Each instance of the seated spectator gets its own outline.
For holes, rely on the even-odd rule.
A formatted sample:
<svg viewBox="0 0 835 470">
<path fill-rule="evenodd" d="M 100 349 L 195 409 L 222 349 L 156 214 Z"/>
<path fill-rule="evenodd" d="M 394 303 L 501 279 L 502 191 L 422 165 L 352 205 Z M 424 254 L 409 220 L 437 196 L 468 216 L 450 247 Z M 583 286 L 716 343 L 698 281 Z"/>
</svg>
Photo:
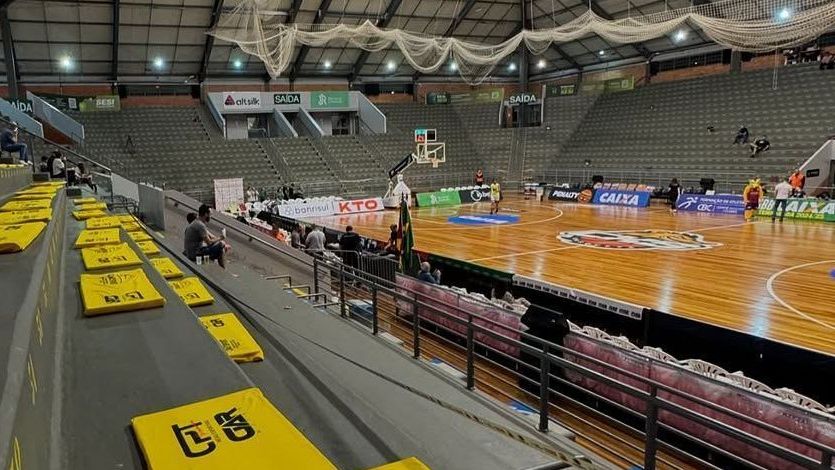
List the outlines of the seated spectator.
<svg viewBox="0 0 835 470">
<path fill-rule="evenodd" d="M 39 172 L 44 172 L 48 173 L 49 171 L 49 161 L 48 157 L 44 156 L 42 156 L 40 160 L 39 168 Z"/>
<path fill-rule="evenodd" d="M 397 249 L 398 233 L 398 224 L 390 224 L 390 234 L 389 238 L 386 243 L 385 248 L 392 247 L 396 250 Z"/>
<path fill-rule="evenodd" d="M 85 165 L 82 163 L 77 164 L 77 170 L 76 174 L 78 183 L 88 185 L 97 195 L 97 185 L 93 181 L 93 177 L 91 173 L 87 173 Z"/>
<path fill-rule="evenodd" d="M 745 126 L 741 126 L 736 135 L 735 139 L 733 143 L 735 145 L 748 143 L 749 139 L 749 131 Z"/>
<path fill-rule="evenodd" d="M 835 65 L 835 55 L 827 51 L 822 51 L 818 58 L 819 64 L 819 69 L 822 70 L 826 69 L 831 70 Z"/>
<path fill-rule="evenodd" d="M 19 133 L 19 129 L 16 123 L 12 121 L 11 125 L 0 134 L 0 148 L 4 151 L 12 153 L 14 152 L 18 152 L 20 161 L 25 164 L 29 165 L 33 164 L 29 161 L 28 152 L 28 147 L 26 144 L 18 142 Z"/>
<path fill-rule="evenodd" d="M 294 183 L 291 183 L 288 189 L 288 193 L 287 196 L 290 200 L 294 199 L 298 197 L 295 190 Z"/>
<path fill-rule="evenodd" d="M 325 236 L 322 230 L 318 227 L 314 227 L 307 235 L 305 239 L 305 247 L 308 252 L 319 253 L 323 252 L 325 249 Z"/>
<path fill-rule="evenodd" d="M 251 203 L 258 202 L 259 200 L 259 196 L 258 192 L 254 187 L 250 185 L 247 189 L 245 194 L 246 196 L 246 202 Z"/>
<path fill-rule="evenodd" d="M 291 232 L 290 241 L 291 239 L 291 246 L 294 248 L 301 249 L 305 247 L 302 243 L 303 228 L 299 225 L 296 225 Z"/>
<path fill-rule="evenodd" d="M 220 267 L 225 268 L 225 252 L 229 246 L 224 241 L 222 237 L 217 237 L 209 232 L 207 225 L 211 219 L 211 209 L 204 204 L 199 207 L 197 218 L 186 227 L 184 235 L 184 252 L 187 258 L 195 262 L 198 256 L 208 256 L 210 260 L 217 260 Z"/>
<path fill-rule="evenodd" d="M 750 144 L 751 152 L 750 158 L 755 158 L 755 156 L 762 152 L 767 151 L 770 147 L 770 142 L 768 141 L 766 136 L 762 136 L 754 142 Z"/>
<path fill-rule="evenodd" d="M 425 282 L 432 284 L 440 284 L 441 274 L 440 270 L 436 269 L 430 273 L 431 267 L 430 263 L 426 262 L 422 262 L 420 265 L 420 271 L 418 275 L 418 279 Z"/>
<path fill-rule="evenodd" d="M 346 227 L 346 233 L 339 239 L 339 247 L 343 252 L 343 260 L 348 266 L 357 267 L 358 265 L 359 254 L 361 250 L 361 238 L 350 225 Z"/>
<path fill-rule="evenodd" d="M 133 155 L 135 152 L 135 146 L 131 135 L 129 133 L 128 135 L 125 142 L 125 151 L 129 154 Z"/>
<path fill-rule="evenodd" d="M 56 156 L 55 154 L 52 162 L 51 173 L 52 178 L 57 179 L 66 179 L 66 157 L 58 151 Z"/>
<path fill-rule="evenodd" d="M 706 127 L 708 134 L 712 134 L 715 132 L 715 128 L 713 125 L 709 125 Z"/>
</svg>

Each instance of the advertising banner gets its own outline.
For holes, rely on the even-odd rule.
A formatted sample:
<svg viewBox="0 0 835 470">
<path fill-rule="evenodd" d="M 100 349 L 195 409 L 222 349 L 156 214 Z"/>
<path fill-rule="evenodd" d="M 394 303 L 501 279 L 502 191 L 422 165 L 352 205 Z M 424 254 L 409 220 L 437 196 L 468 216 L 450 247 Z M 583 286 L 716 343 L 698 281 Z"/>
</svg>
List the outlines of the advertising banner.
<svg viewBox="0 0 835 470">
<path fill-rule="evenodd" d="M 548 85 L 546 88 L 546 95 L 550 97 L 569 96 L 577 94 L 577 84 L 565 84 L 563 85 Z"/>
<path fill-rule="evenodd" d="M 419 207 L 440 206 L 461 205 L 461 200 L 458 191 L 449 191 L 443 192 L 437 191 L 439 192 L 419 193 L 417 195 L 417 203 Z"/>
<path fill-rule="evenodd" d="M 83 97 L 79 98 L 78 105 L 80 112 L 97 112 L 120 111 L 120 100 L 118 95 L 97 95 L 99 96 Z"/>
<path fill-rule="evenodd" d="M 273 104 L 278 105 L 301 105 L 301 93 L 289 93 L 274 93 L 273 98 Z"/>
<path fill-rule="evenodd" d="M 603 82 L 604 86 L 604 92 L 608 93 L 612 92 L 629 91 L 634 90 L 634 75 L 629 77 L 621 78 L 607 80 Z"/>
<path fill-rule="evenodd" d="M 490 190 L 488 186 L 483 188 L 478 188 L 470 190 L 458 190 L 459 198 L 461 203 L 469 203 L 485 201 L 490 201 Z"/>
<path fill-rule="evenodd" d="M 740 215 L 744 213 L 745 204 L 741 195 L 729 194 L 706 195 L 685 193 L 679 196 L 676 206 L 678 210 L 686 211 L 725 214 Z"/>
<path fill-rule="evenodd" d="M 237 110 L 256 110 L 261 108 L 261 92 L 225 92 L 221 95 L 223 96 L 223 109 L 232 111 Z"/>
<path fill-rule="evenodd" d="M 449 102 L 453 104 L 482 103 L 501 103 L 504 99 L 504 91 L 500 87 L 495 89 L 492 89 L 459 93 L 452 93 L 448 94 Z"/>
<path fill-rule="evenodd" d="M 38 92 L 37 96 L 58 109 L 62 111 L 75 111 L 79 110 L 79 102 L 88 97 L 66 96 L 66 95 L 42 93 Z"/>
<path fill-rule="evenodd" d="M 547 196 L 549 200 L 568 201 L 575 202 L 579 200 L 580 195 L 580 191 L 563 188 L 549 188 Z"/>
<path fill-rule="evenodd" d="M 450 100 L 449 93 L 445 92 L 428 92 L 425 98 L 426 104 L 431 105 L 445 104 L 449 104 Z"/>
<path fill-rule="evenodd" d="M 282 204 L 278 206 L 279 215 L 283 217 L 294 219 L 330 216 L 334 214 L 334 201 L 326 200 L 317 202 L 304 202 L 289 204 Z"/>
<path fill-rule="evenodd" d="M 315 109 L 346 108 L 350 106 L 349 93 L 346 91 L 325 91 L 321 92 L 310 92 L 310 108 Z"/>
<path fill-rule="evenodd" d="M 595 192 L 593 199 L 593 204 L 614 205 L 636 207 L 645 207 L 649 206 L 651 192 L 641 191 L 627 191 L 604 189 L 600 189 Z"/>
<path fill-rule="evenodd" d="M 349 214 L 380 211 L 384 210 L 382 198 L 378 197 L 374 198 L 362 199 L 346 201 L 337 201 L 334 205 L 334 215 Z"/>
<path fill-rule="evenodd" d="M 786 209 L 785 217 L 789 218 L 811 220 L 817 220 L 829 222 L 835 222 L 835 200 L 825 200 L 813 198 L 789 198 Z M 775 206 L 775 201 L 771 198 L 766 198 L 760 205 L 757 215 L 767 217 L 771 216 Z"/>
</svg>

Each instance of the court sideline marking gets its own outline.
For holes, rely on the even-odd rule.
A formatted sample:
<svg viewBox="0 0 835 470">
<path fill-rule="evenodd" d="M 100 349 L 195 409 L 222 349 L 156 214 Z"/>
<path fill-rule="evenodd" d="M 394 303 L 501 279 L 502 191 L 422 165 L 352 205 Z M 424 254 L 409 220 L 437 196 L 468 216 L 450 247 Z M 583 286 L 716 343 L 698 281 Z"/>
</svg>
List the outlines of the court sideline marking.
<svg viewBox="0 0 835 470">
<path fill-rule="evenodd" d="M 467 262 L 474 262 L 505 258 L 509 257 L 522 256 L 559 251 L 576 248 L 581 248 L 584 246 L 578 245 L 571 246 L 567 246 L 550 249 L 530 251 L 489 257 L 464 260 Z M 722 229 L 755 224 L 761 221 L 755 221 L 753 222 L 746 222 L 719 226 L 707 227 L 702 229 L 684 230 L 688 232 L 698 232 L 710 230 Z"/>
<path fill-rule="evenodd" d="M 797 269 L 829 263 L 835 263 L 835 260 L 823 260 L 825 261 L 820 261 L 801 264 L 789 267 L 775 273 L 770 276 L 766 283 L 767 290 L 770 296 L 785 308 L 794 313 L 808 320 L 830 329 L 835 330 L 835 326 L 822 321 L 797 309 L 778 296 L 774 290 L 773 284 L 776 279 L 782 275 Z"/>
</svg>

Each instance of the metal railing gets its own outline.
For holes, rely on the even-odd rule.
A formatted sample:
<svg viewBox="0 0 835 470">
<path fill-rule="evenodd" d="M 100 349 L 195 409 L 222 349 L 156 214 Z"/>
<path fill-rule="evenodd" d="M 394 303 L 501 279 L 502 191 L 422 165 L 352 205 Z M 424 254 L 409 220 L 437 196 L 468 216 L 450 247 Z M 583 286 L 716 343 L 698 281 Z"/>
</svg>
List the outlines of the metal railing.
<svg viewBox="0 0 835 470">
<path fill-rule="evenodd" d="M 764 468 L 746 455 L 734 455 L 717 442 L 706 442 L 658 419 L 661 412 L 684 419 L 797 467 L 815 469 L 832 469 L 835 449 L 709 401 L 583 353 L 523 332 L 513 331 L 519 335 L 519 341 L 497 331 L 509 331 L 508 327 L 436 299 L 430 304 L 420 299 L 426 295 L 400 286 L 388 280 L 337 261 L 312 256 L 260 236 L 258 232 L 230 218 L 217 217 L 213 221 L 251 242 L 274 249 L 278 256 L 309 268 L 313 279 L 312 291 L 304 297 L 314 304 L 347 319 L 357 317 L 350 311 L 352 300 L 362 300 L 370 305 L 370 318 L 363 322 L 374 336 L 385 330 L 407 342 L 413 357 L 417 359 L 439 347 L 460 354 L 466 389 L 482 388 L 491 395 L 515 399 L 520 396 L 535 408 L 539 416 L 538 430 L 547 432 L 552 418 L 570 416 L 632 450 L 642 452 L 643 462 L 630 462 L 653 470 L 659 462 L 674 468 L 674 464 L 658 453 L 663 450 L 682 456 L 707 468 L 721 468 L 673 444 L 683 439 L 727 460 L 751 468 Z M 815 459 L 683 406 L 679 402 L 685 402 L 790 441 L 791 447 L 806 446 L 821 456 Z M 630 408 L 586 388 L 567 378 L 566 372 L 601 384 L 642 403 L 643 411 Z M 600 411 L 577 398 L 578 394 L 607 405 L 629 419 L 619 418 Z M 484 337 L 520 352 L 519 358 L 475 340 Z M 611 431 L 628 427 L 644 441 L 639 445 Z M 462 334 L 427 318 L 427 313 L 455 324 L 466 332 Z M 392 303 L 409 305 L 409 318 L 388 311 Z M 607 444 L 580 429 L 571 429 L 604 450 Z M 599 426 L 570 410 L 579 408 L 607 425 Z M 194 203 L 167 193 L 167 198 L 194 211 Z M 629 425 L 628 420 L 639 420 L 642 424 L 641 430 Z M 612 451 L 612 455 L 629 461 L 625 454 Z M 524 355 L 533 361 L 519 359 Z M 621 377 L 631 383 L 612 378 Z M 739 389 L 742 393 L 757 394 Z"/>
</svg>

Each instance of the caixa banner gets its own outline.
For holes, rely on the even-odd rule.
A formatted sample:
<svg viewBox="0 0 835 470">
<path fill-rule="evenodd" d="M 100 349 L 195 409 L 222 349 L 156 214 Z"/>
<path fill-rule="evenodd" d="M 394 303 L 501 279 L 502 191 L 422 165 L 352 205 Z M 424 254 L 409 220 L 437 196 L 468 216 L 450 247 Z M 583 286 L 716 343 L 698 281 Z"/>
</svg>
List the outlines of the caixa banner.
<svg viewBox="0 0 835 470">
<path fill-rule="evenodd" d="M 744 213 L 745 204 L 741 195 L 728 194 L 706 195 L 685 193 L 680 196 L 677 201 L 676 206 L 678 210 L 687 211 L 724 214 L 739 215 Z"/>
<path fill-rule="evenodd" d="M 651 192 L 643 191 L 628 191 L 599 189 L 594 193 L 593 204 L 614 205 L 636 207 L 645 207 L 649 206 Z"/>
</svg>

